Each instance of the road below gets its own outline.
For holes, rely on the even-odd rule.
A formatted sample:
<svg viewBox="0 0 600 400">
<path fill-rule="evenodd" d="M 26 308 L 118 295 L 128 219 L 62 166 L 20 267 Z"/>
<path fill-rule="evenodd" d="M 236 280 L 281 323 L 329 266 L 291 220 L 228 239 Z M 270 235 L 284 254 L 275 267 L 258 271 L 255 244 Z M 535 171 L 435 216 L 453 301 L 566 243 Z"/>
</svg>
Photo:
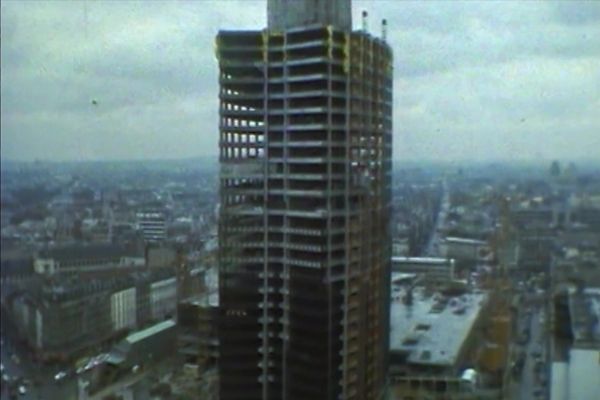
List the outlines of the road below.
<svg viewBox="0 0 600 400">
<path fill-rule="evenodd" d="M 430 238 L 422 253 L 422 257 L 438 257 L 443 255 L 440 252 L 440 246 L 443 239 L 440 235 L 440 230 L 444 225 L 450 206 L 450 199 L 448 186 L 445 179 L 442 185 L 443 189 L 442 197 L 438 214 L 436 218 L 435 225 L 432 230 Z"/>
<path fill-rule="evenodd" d="M 508 391 L 508 398 L 512 400 L 540 400 L 549 398 L 547 387 L 547 364 L 549 357 L 547 350 L 548 333 L 546 327 L 546 315 L 543 297 L 540 293 L 523 293 L 522 301 L 518 311 L 517 330 L 516 341 L 513 345 L 513 355 L 524 354 L 524 362 L 521 372 L 512 377 Z"/>
<path fill-rule="evenodd" d="M 26 351 L 18 346 L 14 345 L 12 341 L 2 334 L 1 356 L 2 364 L 4 367 L 3 375 L 10 378 L 9 383 L 3 382 L 0 400 L 7 400 L 11 399 L 11 391 L 13 395 L 12 398 L 16 398 L 24 400 L 69 400 L 77 398 L 77 386 L 75 377 L 68 377 L 58 382 L 54 380 L 55 373 L 59 371 L 59 367 L 44 366 L 33 363 L 28 359 Z M 26 394 L 18 394 L 18 386 L 24 386 L 26 390 Z"/>
</svg>

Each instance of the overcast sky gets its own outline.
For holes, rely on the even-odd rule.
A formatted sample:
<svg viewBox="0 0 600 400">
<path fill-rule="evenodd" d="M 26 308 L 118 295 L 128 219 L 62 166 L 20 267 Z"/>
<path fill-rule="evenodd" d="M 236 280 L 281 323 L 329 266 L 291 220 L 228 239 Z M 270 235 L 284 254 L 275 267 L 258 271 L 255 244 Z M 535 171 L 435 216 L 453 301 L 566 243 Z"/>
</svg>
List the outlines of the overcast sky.
<svg viewBox="0 0 600 400">
<path fill-rule="evenodd" d="M 242 0 L 171 2 L 1 1 L 1 158 L 21 160 L 78 160 L 180 158 L 217 154 L 217 62 L 214 55 L 214 37 L 219 29 L 262 29 L 266 24 L 266 1 Z M 354 28 L 360 27 L 360 10 L 369 10 L 369 30 L 379 37 L 381 17 L 389 19 L 388 40 L 394 51 L 394 158 L 438 160 L 558 159 L 600 158 L 600 2 L 514 2 L 354 1 Z"/>
</svg>

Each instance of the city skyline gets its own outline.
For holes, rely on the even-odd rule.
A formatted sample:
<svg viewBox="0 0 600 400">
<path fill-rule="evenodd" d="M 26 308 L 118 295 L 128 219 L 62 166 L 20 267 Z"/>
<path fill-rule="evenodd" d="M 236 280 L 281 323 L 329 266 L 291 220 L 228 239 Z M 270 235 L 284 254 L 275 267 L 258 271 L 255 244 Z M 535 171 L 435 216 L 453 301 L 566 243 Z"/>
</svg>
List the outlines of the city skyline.
<svg viewBox="0 0 600 400">
<path fill-rule="evenodd" d="M 265 1 L 164 3 L 103 3 L 87 1 L 73 4 L 64 2 L 32 3 L 2 2 L 2 61 L 1 156 L 3 160 L 55 160 L 179 159 L 200 156 L 216 156 L 218 121 L 215 99 L 217 92 L 217 62 L 214 56 L 214 37 L 220 25 L 259 30 L 266 23 Z M 574 159 L 595 157 L 592 149 L 600 147 L 600 116 L 594 112 L 600 105 L 596 88 L 600 85 L 600 23 L 600 5 L 594 2 L 560 3 L 424 2 L 356 1 L 353 8 L 354 28 L 360 27 L 360 11 L 369 11 L 368 32 L 381 36 L 380 20 L 384 15 L 389 21 L 388 36 L 396 51 L 394 120 L 402 121 L 394 126 L 395 159 L 418 160 Z"/>
<path fill-rule="evenodd" d="M 600 75 L 600 2 L 567 2 L 362 0 L 40 1 L 1 0 L 1 171 L 0 343 L 1 375 L 0 400 L 69 399 L 342 400 L 596 399 L 600 387 L 600 289 Z"/>
</svg>

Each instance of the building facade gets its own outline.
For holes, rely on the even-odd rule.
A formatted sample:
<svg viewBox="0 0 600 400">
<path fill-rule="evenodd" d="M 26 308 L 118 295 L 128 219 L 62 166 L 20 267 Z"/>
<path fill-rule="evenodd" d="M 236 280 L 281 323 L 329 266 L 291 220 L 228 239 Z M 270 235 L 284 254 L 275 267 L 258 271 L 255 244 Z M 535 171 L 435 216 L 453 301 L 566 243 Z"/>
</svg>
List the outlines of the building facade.
<svg viewBox="0 0 600 400">
<path fill-rule="evenodd" d="M 172 269 L 164 268 L 141 272 L 122 272 L 117 269 L 113 270 L 113 276 L 105 277 L 93 277 L 84 275 L 79 279 L 68 281 L 65 277 L 62 282 L 42 281 L 28 289 L 14 293 L 7 300 L 11 317 L 23 339 L 40 360 L 66 360 L 90 347 L 106 343 L 132 330 L 166 318 L 176 316 L 177 283 Z"/>
<path fill-rule="evenodd" d="M 173 304 L 177 304 L 177 282 L 175 277 L 166 279 L 152 283 L 150 286 L 150 294 L 151 316 L 152 320 L 160 320 L 168 317 L 172 317 L 174 313 Z"/>
<path fill-rule="evenodd" d="M 59 246 L 43 249 L 35 254 L 33 261 L 33 268 L 35 273 L 48 276 L 59 274 L 75 275 L 81 273 L 105 271 L 120 267 L 126 268 L 143 267 L 145 263 L 144 253 L 137 249 L 115 244 L 96 243 L 84 245 L 76 244 Z"/>
<path fill-rule="evenodd" d="M 227 399 L 373 399 L 381 397 L 386 377 L 389 321 L 392 118 L 392 50 L 383 40 L 372 36 L 364 30 L 352 32 L 350 0 L 312 1 L 272 0 L 268 2 L 269 27 L 262 31 L 221 31 L 216 38 L 220 72 L 220 141 L 219 290 L 221 309 L 219 324 L 220 398 Z"/>
<path fill-rule="evenodd" d="M 167 236 L 167 231 L 166 227 L 167 223 L 165 214 L 161 211 L 157 210 L 148 210 L 143 212 L 138 212 L 136 215 L 138 229 L 142 232 L 143 237 L 146 242 L 155 243 L 160 242 L 165 240 Z"/>
<path fill-rule="evenodd" d="M 392 272 L 397 272 L 407 274 L 417 274 L 423 277 L 426 282 L 436 282 L 447 283 L 455 279 L 454 270 L 455 261 L 453 259 L 432 257 L 402 257 L 396 256 L 392 258 Z"/>
<path fill-rule="evenodd" d="M 113 293 L 110 298 L 111 310 L 111 318 L 113 325 L 113 330 L 118 331 L 130 329 L 135 327 L 137 322 L 137 305 L 136 296 L 137 292 L 135 287 L 132 287 Z"/>
</svg>

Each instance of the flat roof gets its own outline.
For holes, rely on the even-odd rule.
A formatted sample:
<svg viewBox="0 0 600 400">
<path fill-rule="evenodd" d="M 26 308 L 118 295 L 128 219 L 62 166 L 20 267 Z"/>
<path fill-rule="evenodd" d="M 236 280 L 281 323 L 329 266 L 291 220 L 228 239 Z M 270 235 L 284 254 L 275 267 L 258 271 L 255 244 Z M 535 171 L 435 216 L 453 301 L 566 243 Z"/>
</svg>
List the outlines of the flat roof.
<svg viewBox="0 0 600 400">
<path fill-rule="evenodd" d="M 393 263 L 403 263 L 426 264 L 450 264 L 451 260 L 446 258 L 436 257 L 411 257 L 395 256 L 391 258 Z"/>
<path fill-rule="evenodd" d="M 161 322 L 148 328 L 134 333 L 127 336 L 126 341 L 130 343 L 135 343 L 139 341 L 143 340 L 153 335 L 172 327 L 176 325 L 174 321 L 169 319 Z"/>
<path fill-rule="evenodd" d="M 555 400 L 588 399 L 596 399 L 600 389 L 600 382 L 597 378 L 600 374 L 600 349 L 572 349 L 569 354 L 569 362 L 557 362 L 552 364 L 551 394 L 550 399 Z"/>
<path fill-rule="evenodd" d="M 394 286 L 392 290 L 392 297 L 390 311 L 390 351 L 395 352 L 403 352 L 408 353 L 408 363 L 426 365 L 451 366 L 456 362 L 464 342 L 488 299 L 488 294 L 484 292 L 468 293 L 455 297 L 446 297 L 439 293 L 427 296 L 423 287 L 418 287 L 413 290 L 414 301 L 410 306 L 403 303 L 402 299 L 408 288 Z M 397 276 L 393 272 L 392 281 Z"/>
<path fill-rule="evenodd" d="M 404 281 L 411 281 L 417 278 L 419 274 L 413 273 L 397 272 L 393 272 L 392 275 L 391 282 L 394 283 L 398 283 Z"/>
<path fill-rule="evenodd" d="M 444 241 L 448 242 L 478 245 L 485 245 L 486 243 L 485 241 L 474 239 L 467 238 L 453 237 L 446 237 Z"/>
<path fill-rule="evenodd" d="M 600 375 L 600 349 L 592 350 L 584 350 L 574 349 L 570 351 L 569 382 L 569 394 L 568 399 L 593 399 L 600 394 L 600 381 L 597 379 Z"/>
</svg>

